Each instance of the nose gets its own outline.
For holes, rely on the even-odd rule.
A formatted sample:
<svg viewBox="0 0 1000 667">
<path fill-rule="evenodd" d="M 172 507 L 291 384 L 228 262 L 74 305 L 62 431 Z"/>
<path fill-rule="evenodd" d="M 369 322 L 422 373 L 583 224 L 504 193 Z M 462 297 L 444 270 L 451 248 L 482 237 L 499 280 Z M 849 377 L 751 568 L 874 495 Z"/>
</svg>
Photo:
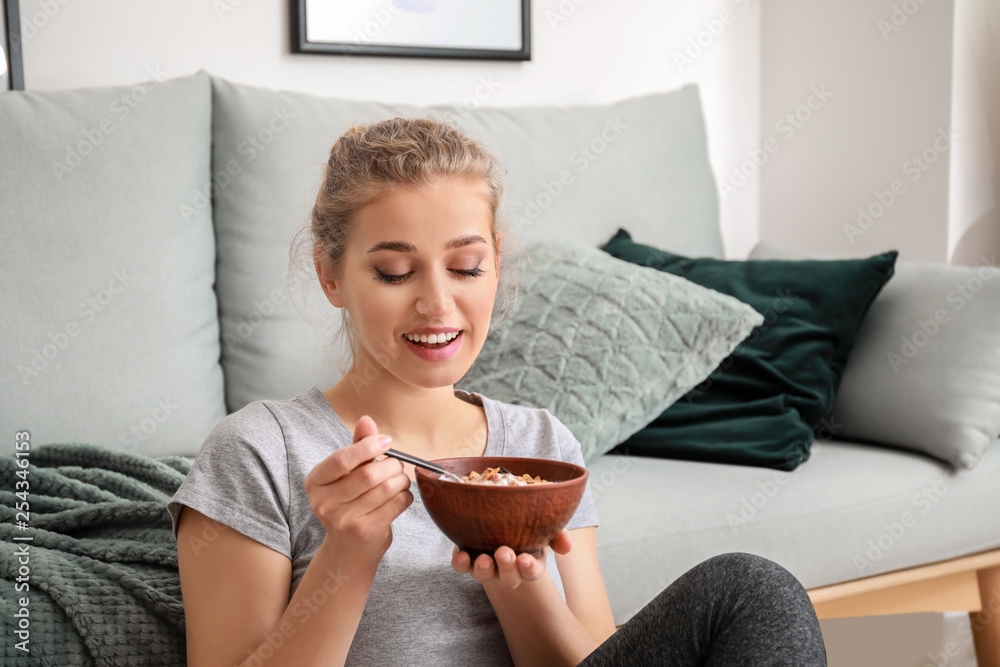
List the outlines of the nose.
<svg viewBox="0 0 1000 667">
<path fill-rule="evenodd" d="M 419 314 L 432 318 L 440 318 L 450 312 L 454 306 L 454 301 L 451 290 L 446 281 L 446 277 L 439 272 L 431 271 L 424 274 L 426 278 L 421 286 L 416 305 L 416 309 Z"/>
</svg>

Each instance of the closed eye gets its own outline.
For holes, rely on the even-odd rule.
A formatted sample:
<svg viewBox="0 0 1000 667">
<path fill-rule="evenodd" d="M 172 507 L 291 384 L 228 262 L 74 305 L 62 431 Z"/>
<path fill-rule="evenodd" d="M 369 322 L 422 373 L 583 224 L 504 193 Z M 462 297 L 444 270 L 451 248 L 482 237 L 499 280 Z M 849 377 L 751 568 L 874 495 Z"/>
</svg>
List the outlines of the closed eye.
<svg viewBox="0 0 1000 667">
<path fill-rule="evenodd" d="M 399 284 L 408 276 L 413 272 L 398 275 L 386 274 L 375 268 L 376 275 L 376 279 L 387 284 Z M 458 274 L 464 278 L 467 277 L 473 278 L 481 276 L 486 272 L 479 267 L 468 270 L 451 270 L 455 273 Z"/>
</svg>

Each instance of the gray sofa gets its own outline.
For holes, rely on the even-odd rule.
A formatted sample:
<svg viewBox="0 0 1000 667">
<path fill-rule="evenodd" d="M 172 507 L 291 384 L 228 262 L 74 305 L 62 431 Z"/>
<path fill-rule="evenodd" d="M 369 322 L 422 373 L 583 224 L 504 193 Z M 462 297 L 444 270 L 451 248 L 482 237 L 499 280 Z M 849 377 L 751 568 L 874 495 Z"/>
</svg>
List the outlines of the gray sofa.
<svg viewBox="0 0 1000 667">
<path fill-rule="evenodd" d="M 506 214 L 523 242 L 570 239 L 597 247 L 623 226 L 639 241 L 685 255 L 723 257 L 715 183 L 709 163 L 698 92 L 694 87 L 597 106 L 475 109 L 413 106 L 324 98 L 239 84 L 203 72 L 129 86 L 0 95 L 0 310 L 3 314 L 0 420 L 8 431 L 29 431 L 34 448 L 61 441 L 100 444 L 153 457 L 196 454 L 207 432 L 226 414 L 257 398 L 289 398 L 315 385 L 325 389 L 337 381 L 343 350 L 326 348 L 336 324 L 309 275 L 287 269 L 292 233 L 306 222 L 330 146 L 352 121 L 422 113 L 451 119 L 494 149 L 511 173 Z M 621 624 L 686 569 L 717 553 L 746 550 L 776 560 L 813 588 L 1000 548 L 1000 447 L 990 445 L 973 469 L 961 470 L 898 442 L 891 446 L 850 441 L 834 428 L 819 434 L 810 460 L 791 473 L 755 467 L 607 454 L 589 464 L 599 518 L 599 556 L 617 624 Z M 982 360 L 990 405 L 982 409 L 989 429 L 996 426 L 997 343 Z M 982 313 L 997 303 L 1000 281 L 993 282 L 968 307 Z M 907 431 L 887 410 L 885 428 Z M 2 453 L 13 452 L 13 439 L 6 437 Z"/>
</svg>

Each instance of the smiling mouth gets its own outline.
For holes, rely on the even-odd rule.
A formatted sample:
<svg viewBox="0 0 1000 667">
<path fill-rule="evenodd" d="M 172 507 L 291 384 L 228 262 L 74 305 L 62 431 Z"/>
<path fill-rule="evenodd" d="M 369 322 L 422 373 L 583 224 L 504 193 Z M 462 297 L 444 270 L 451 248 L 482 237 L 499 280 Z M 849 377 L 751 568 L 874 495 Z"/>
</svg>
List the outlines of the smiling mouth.
<svg viewBox="0 0 1000 667">
<path fill-rule="evenodd" d="M 434 350 L 443 348 L 455 342 L 459 337 L 463 331 L 459 331 L 455 337 L 449 340 L 439 343 L 432 344 L 428 342 L 415 341 L 406 337 L 405 335 L 403 336 L 404 340 L 411 344 L 424 349 Z"/>
</svg>

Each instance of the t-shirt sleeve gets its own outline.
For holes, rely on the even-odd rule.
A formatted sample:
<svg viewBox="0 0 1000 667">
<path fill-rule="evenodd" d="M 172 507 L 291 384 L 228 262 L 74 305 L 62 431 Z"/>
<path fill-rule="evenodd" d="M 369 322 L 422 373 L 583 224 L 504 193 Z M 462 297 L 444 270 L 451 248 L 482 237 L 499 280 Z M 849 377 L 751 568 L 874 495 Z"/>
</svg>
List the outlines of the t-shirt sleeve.
<svg viewBox="0 0 1000 667">
<path fill-rule="evenodd" d="M 262 402 L 256 401 L 222 419 L 209 434 L 194 461 L 191 470 L 168 503 L 175 540 L 178 533 L 178 520 L 183 506 L 188 506 L 292 559 L 290 529 L 288 518 L 289 494 L 287 459 L 284 439 L 280 426 L 268 408 Z M 213 536 L 199 536 L 209 545 Z"/>
<path fill-rule="evenodd" d="M 549 412 L 561 460 L 581 466 L 586 468 L 580 443 L 571 431 L 556 417 Z M 566 530 L 599 525 L 589 478 L 578 508 L 565 527 Z"/>
</svg>

